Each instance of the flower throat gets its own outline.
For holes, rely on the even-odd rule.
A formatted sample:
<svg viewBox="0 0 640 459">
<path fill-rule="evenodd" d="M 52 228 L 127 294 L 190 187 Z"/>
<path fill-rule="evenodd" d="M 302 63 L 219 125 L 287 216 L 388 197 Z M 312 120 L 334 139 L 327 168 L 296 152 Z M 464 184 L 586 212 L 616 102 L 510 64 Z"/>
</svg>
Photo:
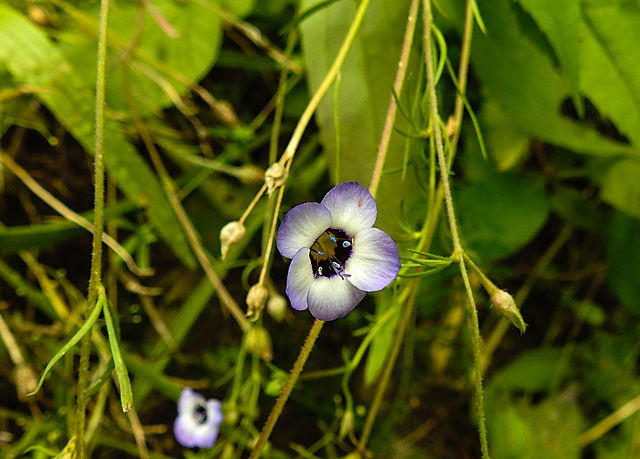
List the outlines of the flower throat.
<svg viewBox="0 0 640 459">
<path fill-rule="evenodd" d="M 321 234 L 311 247 L 309 256 L 315 277 L 321 276 L 330 277 L 334 275 L 338 275 L 342 278 L 350 276 L 344 273 L 344 265 L 350 256 L 352 249 L 352 241 L 343 230 L 331 228 Z"/>
</svg>

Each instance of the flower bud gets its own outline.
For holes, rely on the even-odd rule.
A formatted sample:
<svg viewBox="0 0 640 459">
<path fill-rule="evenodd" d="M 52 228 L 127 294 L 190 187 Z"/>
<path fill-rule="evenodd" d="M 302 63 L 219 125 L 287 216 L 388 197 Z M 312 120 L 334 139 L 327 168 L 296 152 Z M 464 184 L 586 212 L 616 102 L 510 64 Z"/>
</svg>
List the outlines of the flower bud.
<svg viewBox="0 0 640 459">
<path fill-rule="evenodd" d="M 284 320 L 287 308 L 287 300 L 283 296 L 276 293 L 271 294 L 267 303 L 267 311 L 270 316 L 277 322 L 281 322 Z"/>
<path fill-rule="evenodd" d="M 339 438 L 341 439 L 345 437 L 348 433 L 353 433 L 354 423 L 354 414 L 352 410 L 347 410 L 343 415 L 341 421 L 339 431 Z"/>
<path fill-rule="evenodd" d="M 518 309 L 512 296 L 504 290 L 496 290 L 494 294 L 492 295 L 491 300 L 493 308 L 501 315 L 509 319 L 515 327 L 517 327 L 523 334 L 526 328 L 526 325 Z"/>
<path fill-rule="evenodd" d="M 264 308 L 269 294 L 267 289 L 264 285 L 260 284 L 254 284 L 249 290 L 246 299 L 246 301 L 248 308 L 246 315 L 255 319 L 257 319 Z"/>
<path fill-rule="evenodd" d="M 265 173 L 265 182 L 267 186 L 267 193 L 270 195 L 276 188 L 280 186 L 286 181 L 287 175 L 286 169 L 283 165 L 278 162 L 276 162 L 267 169 Z"/>
<path fill-rule="evenodd" d="M 248 331 L 246 346 L 249 352 L 269 362 L 273 357 L 271 341 L 269 333 L 263 327 L 255 326 Z"/>
<path fill-rule="evenodd" d="M 233 221 L 228 223 L 220 230 L 221 252 L 223 261 L 226 257 L 230 248 L 240 242 L 244 236 L 246 232 L 246 230 L 243 224 L 237 221 Z"/>
</svg>

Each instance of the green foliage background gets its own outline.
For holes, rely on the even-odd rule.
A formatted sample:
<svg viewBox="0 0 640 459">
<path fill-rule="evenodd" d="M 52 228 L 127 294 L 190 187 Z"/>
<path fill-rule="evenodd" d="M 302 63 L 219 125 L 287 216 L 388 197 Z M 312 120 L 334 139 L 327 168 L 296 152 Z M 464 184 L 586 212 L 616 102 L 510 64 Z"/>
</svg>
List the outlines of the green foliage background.
<svg viewBox="0 0 640 459">
<path fill-rule="evenodd" d="M 108 183 L 107 227 L 140 267 L 154 274 L 136 277 L 116 255 L 105 256 L 103 277 L 115 324 L 97 320 L 92 339 L 91 391 L 87 432 L 91 457 L 245 457 L 252 447 L 312 323 L 310 314 L 276 308 L 283 299 L 288 263 L 279 255 L 267 260 L 271 307 L 246 331 L 229 315 L 196 259 L 193 246 L 168 196 L 176 191 L 230 297 L 242 307 L 249 287 L 257 282 L 267 245 L 275 198 L 262 198 L 246 221 L 247 235 L 222 261 L 218 232 L 228 221 L 239 219 L 262 185 L 266 168 L 278 159 L 305 107 L 330 69 L 360 3 L 351 1 L 112 0 L 108 34 L 105 153 Z M 480 315 L 488 438 L 492 458 L 615 458 L 639 456 L 640 242 L 640 4 L 629 0 L 478 0 L 466 97 L 468 105 L 450 178 L 464 249 L 486 275 L 513 295 L 528 327 L 524 336 L 491 309 L 478 275 L 471 275 Z M 370 182 L 389 102 L 396 99 L 399 109 L 378 194 L 379 226 L 397 240 L 405 266 L 420 280 L 414 297 L 403 297 L 404 277 L 379 294 L 370 295 L 348 317 L 326 325 L 263 457 L 392 457 L 479 457 L 473 390 L 472 348 L 463 289 L 453 266 L 430 270 L 451 254 L 451 236 L 445 219 L 434 212 L 437 174 L 431 134 L 434 122 L 451 129 L 464 24 L 465 2 L 448 0 L 434 2 L 439 120 L 431 120 L 424 64 L 423 27 L 419 19 L 402 94 L 392 93 L 410 1 L 373 0 L 337 79 L 319 105 L 292 164 L 281 214 L 301 202 L 319 200 L 336 181 Z M 0 454 L 7 457 L 70 457 L 78 350 L 70 346 L 36 396 L 25 396 L 50 361 L 82 326 L 90 259 L 90 233 L 58 213 L 61 204 L 91 220 L 93 207 L 92 167 L 99 1 L 11 0 L 0 4 L 0 308 L 3 321 L 0 355 Z M 181 449 L 171 434 L 176 402 L 184 385 L 223 401 L 225 416 L 218 442 L 211 451 Z M 397 339 L 404 340 L 368 444 L 358 442 Z M 120 411 L 119 391 L 111 375 L 118 352 L 131 377 L 135 412 L 143 428 Z M 434 232 L 428 261 L 410 250 L 428 228 Z M 143 140 L 147 131 L 169 174 L 164 178 Z M 412 310 L 407 328 L 397 326 L 408 303 Z M 54 197 L 47 204 L 34 182 Z M 133 436 L 143 430 L 144 448 Z"/>
</svg>

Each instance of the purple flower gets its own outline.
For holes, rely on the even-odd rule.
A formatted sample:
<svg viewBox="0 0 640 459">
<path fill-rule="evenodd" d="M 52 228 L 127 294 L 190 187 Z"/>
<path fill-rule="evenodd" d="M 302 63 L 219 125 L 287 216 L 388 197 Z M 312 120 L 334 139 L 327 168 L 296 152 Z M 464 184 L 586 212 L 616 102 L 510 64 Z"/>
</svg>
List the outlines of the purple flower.
<svg viewBox="0 0 640 459">
<path fill-rule="evenodd" d="M 355 308 L 368 292 L 381 290 L 394 280 L 400 268 L 398 249 L 392 239 L 383 231 L 372 227 L 377 217 L 377 207 L 374 199 L 367 189 L 355 182 L 347 182 L 339 185 L 330 190 L 320 203 L 311 202 L 298 205 L 286 214 L 277 234 L 277 248 L 283 256 L 292 259 L 287 278 L 286 292 L 294 309 L 299 310 L 309 309 L 312 315 L 318 319 L 327 321 L 342 317 Z"/>
<path fill-rule="evenodd" d="M 188 387 L 185 387 L 182 392 L 177 407 L 178 415 L 174 423 L 174 434 L 177 440 L 182 446 L 191 448 L 195 447 L 206 448 L 212 448 L 218 436 L 218 427 L 223 419 L 220 401 L 213 399 L 205 400 L 205 398 Z"/>
</svg>

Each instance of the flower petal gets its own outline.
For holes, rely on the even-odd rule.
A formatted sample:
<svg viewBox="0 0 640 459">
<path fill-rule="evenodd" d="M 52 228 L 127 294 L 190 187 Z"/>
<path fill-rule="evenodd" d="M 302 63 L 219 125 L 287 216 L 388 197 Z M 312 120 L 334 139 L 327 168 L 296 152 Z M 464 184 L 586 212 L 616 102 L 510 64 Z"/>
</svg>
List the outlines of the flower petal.
<svg viewBox="0 0 640 459">
<path fill-rule="evenodd" d="M 307 299 L 310 288 L 315 279 L 313 272 L 309 255 L 309 248 L 301 248 L 294 256 L 288 271 L 286 290 L 287 296 L 289 297 L 292 307 L 297 310 L 304 310 L 308 308 L 308 304 Z"/>
<path fill-rule="evenodd" d="M 181 395 L 178 401 L 177 410 L 178 414 L 187 413 L 192 412 L 194 408 L 198 405 L 204 406 L 206 404 L 206 400 L 203 396 L 198 393 L 193 391 L 190 387 L 184 387 L 181 393 Z"/>
<path fill-rule="evenodd" d="M 372 227 L 377 217 L 377 206 L 375 200 L 366 188 L 355 182 L 347 182 L 338 185 L 329 191 L 325 196 L 321 202 L 330 212 L 332 221 L 331 225 L 333 228 L 342 229 L 351 237 L 355 236 L 360 230 Z"/>
<path fill-rule="evenodd" d="M 351 284 L 347 278 L 342 278 L 336 275 L 330 278 L 320 276 L 314 280 L 309 290 L 308 299 L 309 310 L 314 317 L 321 320 L 328 321 L 342 317 L 354 309 L 357 304 L 363 299 L 366 293 L 358 289 Z"/>
<path fill-rule="evenodd" d="M 293 258 L 300 249 L 304 247 L 309 248 L 324 231 L 331 226 L 332 222 L 331 214 L 327 208 L 319 203 L 310 202 L 296 206 L 286 214 L 279 228 L 277 236 L 277 248 L 284 257 L 289 258 Z"/>
<path fill-rule="evenodd" d="M 218 427 L 223 419 L 223 415 L 220 401 L 213 399 L 205 400 L 205 398 L 191 389 L 187 387 L 182 390 L 181 396 L 178 402 L 178 415 L 174 423 L 174 434 L 178 442 L 183 446 L 191 448 L 193 447 L 210 448 L 214 445 L 218 435 Z M 202 423 L 195 414 L 198 407 L 206 410 L 206 422 Z"/>
<path fill-rule="evenodd" d="M 196 447 L 205 448 L 212 448 L 218 436 L 218 425 L 213 425 L 208 423 L 204 424 L 199 424 L 192 416 L 184 415 L 179 415 L 176 419 L 174 425 L 174 434 L 176 439 L 182 446 L 190 448 Z"/>
<path fill-rule="evenodd" d="M 354 237 L 352 251 L 350 257 L 345 264 L 345 273 L 350 274 L 349 280 L 355 287 L 368 292 L 381 290 L 394 280 L 400 268 L 399 252 L 393 240 L 384 232 L 377 228 L 369 228 L 361 231 Z"/>
</svg>

